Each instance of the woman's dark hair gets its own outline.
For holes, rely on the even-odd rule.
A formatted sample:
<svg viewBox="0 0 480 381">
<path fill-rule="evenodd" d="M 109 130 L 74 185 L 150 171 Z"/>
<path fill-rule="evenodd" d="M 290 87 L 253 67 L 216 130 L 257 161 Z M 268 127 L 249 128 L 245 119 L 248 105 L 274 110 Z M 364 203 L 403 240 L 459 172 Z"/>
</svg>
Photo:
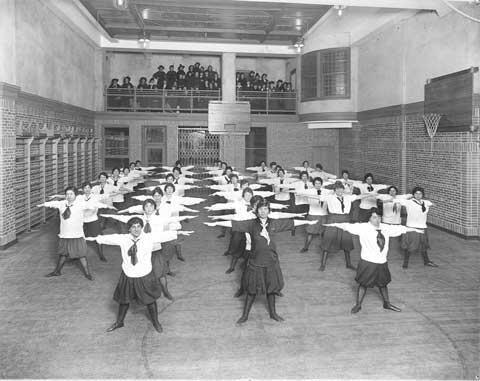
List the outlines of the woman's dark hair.
<svg viewBox="0 0 480 381">
<path fill-rule="evenodd" d="M 141 218 L 137 217 L 132 217 L 132 218 L 128 220 L 127 224 L 128 230 L 135 224 L 140 224 L 140 225 L 143 229 L 144 225 L 143 220 Z"/>
<path fill-rule="evenodd" d="M 227 170 L 233 171 L 233 168 L 231 166 L 227 166 L 224 171 L 223 174 L 224 175 L 226 175 Z"/>
<path fill-rule="evenodd" d="M 313 182 L 314 185 L 316 181 L 320 182 L 323 186 L 323 181 L 321 177 L 315 177 L 312 182 Z"/>
<path fill-rule="evenodd" d="M 421 192 L 422 193 L 422 197 L 426 196 L 425 195 L 425 191 L 424 188 L 423 188 L 419 186 L 415 186 L 412 191 L 412 195 L 413 195 L 417 192 Z"/>
<path fill-rule="evenodd" d="M 118 172 L 122 172 L 121 171 L 119 167 L 115 167 L 112 169 L 112 173 L 114 173 L 115 170 L 118 170 Z"/>
<path fill-rule="evenodd" d="M 105 172 L 100 172 L 100 174 L 98 176 L 99 180 L 101 176 L 106 176 L 104 177 L 108 178 L 108 174 Z"/>
<path fill-rule="evenodd" d="M 266 162 L 267 161 L 263 160 L 261 162 L 260 160 L 259 166 L 263 165 L 262 164 L 263 162 L 266 166 Z"/>
<path fill-rule="evenodd" d="M 239 179 L 239 178 L 237 174 L 233 173 L 229 176 L 231 181 L 233 178 L 237 178 L 238 181 Z"/>
<path fill-rule="evenodd" d="M 154 207 L 152 208 L 156 208 L 156 205 L 153 199 L 147 198 L 142 204 L 142 209 L 145 210 L 145 206 L 149 204 L 150 204 Z"/>
<path fill-rule="evenodd" d="M 342 177 L 344 173 L 348 174 L 349 176 L 349 171 L 345 169 L 344 168 L 341 172 Z"/>
<path fill-rule="evenodd" d="M 270 204 L 268 200 L 264 199 L 260 200 L 256 205 L 256 212 L 258 212 L 258 209 L 262 207 L 267 207 L 270 211 Z"/>
<path fill-rule="evenodd" d="M 319 163 L 317 163 L 315 167 L 321 170 L 323 170 L 323 166 Z"/>
<path fill-rule="evenodd" d="M 392 185 L 393 186 L 388 187 L 387 192 L 387 194 L 389 194 L 391 189 L 395 189 L 397 194 L 399 193 L 399 191 L 397 187 Z"/>
<path fill-rule="evenodd" d="M 251 198 L 250 203 L 251 205 L 255 212 L 256 212 L 256 208 L 258 203 L 264 199 L 262 196 L 258 195 L 255 195 Z"/>
<path fill-rule="evenodd" d="M 130 162 L 129 165 L 130 168 L 132 165 L 134 166 L 137 164 L 134 162 Z"/>
<path fill-rule="evenodd" d="M 180 175 L 182 173 L 181 168 L 176 166 L 172 169 L 172 172 L 178 171 Z"/>
<path fill-rule="evenodd" d="M 165 178 L 168 182 L 168 178 L 170 178 L 170 176 L 173 180 L 174 179 L 174 175 L 172 173 L 168 173 Z"/>
<path fill-rule="evenodd" d="M 374 207 L 370 209 L 367 214 L 368 220 L 371 218 L 372 214 L 374 214 L 374 213 L 380 216 L 381 214 L 379 210 L 375 207 Z"/>
<path fill-rule="evenodd" d="M 253 198 L 253 190 L 249 187 L 247 187 L 243 189 L 242 194 L 242 196 L 243 198 L 246 193 L 251 193 Z"/>
<path fill-rule="evenodd" d="M 181 166 L 181 160 L 177 160 L 175 163 L 175 167 Z"/>
<path fill-rule="evenodd" d="M 285 170 L 284 169 L 280 167 L 280 168 L 277 169 L 277 176 L 281 171 L 285 176 Z"/>
<path fill-rule="evenodd" d="M 162 197 L 164 194 L 164 193 L 162 189 L 159 187 L 155 187 L 157 188 L 154 188 L 152 192 L 152 196 L 156 194 L 157 193 L 161 195 Z"/>
<path fill-rule="evenodd" d="M 275 166 L 278 164 L 274 161 L 273 161 L 269 163 L 271 164 L 269 165 L 270 167 Z"/>
<path fill-rule="evenodd" d="M 300 174 L 300 180 L 304 174 L 305 175 L 306 175 L 308 179 L 309 177 L 309 175 L 307 171 L 301 171 Z"/>
<path fill-rule="evenodd" d="M 167 183 L 165 186 L 165 193 L 167 190 L 167 188 L 172 188 L 173 190 L 173 192 L 175 192 L 175 188 L 174 184 L 170 183 Z"/>
<path fill-rule="evenodd" d="M 90 181 L 87 181 L 83 182 L 81 186 L 82 188 L 82 189 L 86 187 L 86 186 L 90 186 L 88 187 L 92 188 L 92 185 Z"/>
<path fill-rule="evenodd" d="M 306 162 L 309 166 L 309 161 L 308 160 L 304 160 L 302 163 L 302 166 L 306 165 L 305 164 Z"/>
<path fill-rule="evenodd" d="M 67 188 L 66 186 L 64 193 L 66 194 L 69 190 L 73 191 L 76 196 L 78 193 L 78 191 L 76 187 L 72 186 L 68 186 Z"/>
<path fill-rule="evenodd" d="M 334 189 L 345 189 L 344 184 L 343 186 L 342 182 L 338 181 L 336 181 L 334 185 Z"/>
<path fill-rule="evenodd" d="M 372 178 L 372 182 L 374 182 L 374 178 L 372 173 L 366 173 L 364 176 L 364 182 L 366 182 L 367 178 L 370 177 Z"/>
<path fill-rule="evenodd" d="M 244 179 L 240 180 L 240 185 L 243 186 L 245 184 L 249 184 L 249 180 L 247 179 Z"/>
</svg>

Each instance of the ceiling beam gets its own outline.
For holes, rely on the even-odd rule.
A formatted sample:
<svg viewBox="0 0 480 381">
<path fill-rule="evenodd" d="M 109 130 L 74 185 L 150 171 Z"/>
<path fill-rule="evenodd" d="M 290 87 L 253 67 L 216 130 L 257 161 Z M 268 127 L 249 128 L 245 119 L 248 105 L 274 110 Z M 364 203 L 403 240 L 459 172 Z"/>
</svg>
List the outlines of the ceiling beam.
<svg viewBox="0 0 480 381">
<path fill-rule="evenodd" d="M 145 28 L 145 26 L 143 18 L 138 10 L 137 6 L 134 4 L 130 2 L 128 4 L 128 9 L 130 13 L 134 19 L 138 27 L 142 30 L 146 29 Z"/>
<path fill-rule="evenodd" d="M 429 10 L 436 10 L 440 7 L 441 3 L 439 0 L 262 0 L 263 3 L 289 4 L 306 5 L 342 5 L 352 7 L 364 7 L 385 8 L 406 9 Z M 254 3 L 258 0 L 230 0 L 237 3 L 237 1 Z M 466 3 L 470 1 L 462 0 L 448 0 L 452 2 L 462 2 Z"/>
<path fill-rule="evenodd" d="M 265 30 L 265 36 L 258 42 L 262 43 L 266 40 L 268 36 L 275 28 L 279 22 L 282 16 L 283 12 L 281 11 L 276 11 L 271 13 L 272 18 L 270 23 Z"/>
<path fill-rule="evenodd" d="M 149 25 L 145 26 L 145 30 L 150 31 L 162 31 L 175 32 L 177 31 L 182 32 L 215 33 L 230 33 L 243 34 L 262 35 L 266 34 L 264 30 L 244 30 L 234 29 L 212 28 L 202 28 L 180 27 L 165 27 L 157 25 L 153 26 Z M 138 28 L 132 25 L 126 25 L 121 23 L 113 24 L 109 24 L 109 28 L 112 29 L 138 31 Z"/>
<path fill-rule="evenodd" d="M 202 4 L 200 0 L 184 1 L 162 1 L 160 4 L 158 0 L 140 0 L 135 3 L 140 7 L 165 7 L 188 8 L 210 9 L 237 10 L 251 9 L 252 7 L 248 4 L 237 4 L 231 1 L 231 4 L 227 4 L 223 0 L 222 2 L 208 1 L 208 4 Z M 279 11 L 283 8 L 273 4 L 277 1 L 267 1 L 267 3 L 271 3 L 273 5 L 268 5 L 260 3 L 255 6 L 255 11 Z"/>
</svg>

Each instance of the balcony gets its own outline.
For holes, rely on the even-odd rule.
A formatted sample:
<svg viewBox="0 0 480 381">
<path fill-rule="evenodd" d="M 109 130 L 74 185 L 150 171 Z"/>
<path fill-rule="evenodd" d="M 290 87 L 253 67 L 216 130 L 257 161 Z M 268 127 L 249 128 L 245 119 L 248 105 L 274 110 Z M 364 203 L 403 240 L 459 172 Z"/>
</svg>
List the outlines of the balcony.
<svg viewBox="0 0 480 381">
<path fill-rule="evenodd" d="M 221 90 L 171 90 L 165 89 L 161 90 L 157 89 L 120 89 L 104 88 L 104 94 L 106 111 L 137 112 L 189 113 L 208 113 L 208 101 L 221 100 Z M 297 108 L 297 92 L 292 92 L 241 91 L 237 91 L 237 101 L 250 101 L 252 114 L 296 114 Z"/>
</svg>

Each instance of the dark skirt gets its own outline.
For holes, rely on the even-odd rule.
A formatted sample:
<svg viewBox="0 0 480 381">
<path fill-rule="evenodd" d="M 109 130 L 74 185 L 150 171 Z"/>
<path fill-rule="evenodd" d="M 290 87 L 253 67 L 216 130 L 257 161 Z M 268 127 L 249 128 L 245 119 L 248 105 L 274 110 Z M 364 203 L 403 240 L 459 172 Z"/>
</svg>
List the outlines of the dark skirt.
<svg viewBox="0 0 480 381">
<path fill-rule="evenodd" d="M 410 252 L 417 252 L 415 251 L 423 252 L 427 251 L 430 247 L 429 245 L 429 241 L 427 229 L 424 229 L 424 233 L 420 233 L 412 231 L 406 233 L 401 236 L 401 248 Z"/>
<path fill-rule="evenodd" d="M 234 257 L 238 258 L 245 257 L 246 239 L 245 233 L 241 232 L 232 231 L 232 232 L 228 249 L 228 253 Z"/>
<path fill-rule="evenodd" d="M 368 222 L 370 217 L 370 209 L 364 209 L 359 207 L 358 216 L 358 222 Z"/>
<path fill-rule="evenodd" d="M 271 265 L 266 267 L 255 266 L 248 262 L 242 281 L 244 290 L 249 294 L 280 294 L 280 293 L 284 286 L 284 281 L 282 272 L 278 260 Z"/>
<path fill-rule="evenodd" d="M 315 235 L 321 235 L 325 232 L 325 228 L 324 224 L 327 223 L 327 216 L 325 215 L 310 215 L 310 214 L 306 216 L 306 220 L 311 221 L 318 221 L 316 224 L 312 225 L 306 225 L 306 231 L 308 234 Z"/>
<path fill-rule="evenodd" d="M 143 277 L 135 278 L 127 277 L 123 271 L 122 271 L 116 288 L 114 294 L 113 299 L 120 304 L 128 304 L 134 302 L 144 305 L 150 304 L 156 301 L 162 294 L 161 286 L 155 277 L 153 271 Z"/>
<path fill-rule="evenodd" d="M 357 266 L 357 271 L 355 279 L 359 285 L 370 288 L 373 287 L 386 287 L 391 281 L 391 275 L 388 266 L 387 262 L 380 264 L 374 263 L 360 259 L 360 260 Z"/>
<path fill-rule="evenodd" d="M 164 258 L 166 261 L 170 261 L 175 257 L 177 249 L 176 248 L 176 240 L 172 240 L 174 241 L 170 241 L 162 243 L 162 247 L 161 254 Z"/>
<path fill-rule="evenodd" d="M 333 226 L 326 226 L 321 244 L 322 251 L 335 252 L 340 250 L 351 251 L 354 247 L 351 234 L 348 232 Z M 327 216 L 327 223 L 345 223 L 350 221 L 350 216 L 346 214 L 331 214 Z"/>
<path fill-rule="evenodd" d="M 60 238 L 58 242 L 58 248 L 57 253 L 61 256 L 65 256 L 72 259 L 85 257 L 88 249 L 87 248 L 86 240 L 82 237 L 78 238 Z"/>
<path fill-rule="evenodd" d="M 351 203 L 350 217 L 350 221 L 345 221 L 348 222 L 359 222 L 360 220 L 359 221 L 360 206 L 361 200 L 356 200 Z"/>
<path fill-rule="evenodd" d="M 101 235 L 102 231 L 99 219 L 94 221 L 88 222 L 83 224 L 83 228 L 85 236 L 86 237 L 96 237 L 100 235 Z"/>
<path fill-rule="evenodd" d="M 156 279 L 158 279 L 166 276 L 169 271 L 169 268 L 165 258 L 162 254 L 162 250 L 155 250 L 157 251 L 152 251 L 152 270 L 154 274 Z"/>
</svg>

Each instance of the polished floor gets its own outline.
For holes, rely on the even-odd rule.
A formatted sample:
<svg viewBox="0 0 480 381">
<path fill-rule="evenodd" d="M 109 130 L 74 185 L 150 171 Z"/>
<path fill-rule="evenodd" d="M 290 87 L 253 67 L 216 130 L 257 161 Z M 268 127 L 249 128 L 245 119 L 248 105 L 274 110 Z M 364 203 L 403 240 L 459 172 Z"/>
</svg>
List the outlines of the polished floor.
<svg viewBox="0 0 480 381">
<path fill-rule="evenodd" d="M 233 298 L 240 273 L 225 275 L 229 259 L 222 255 L 227 243 L 226 239 L 217 239 L 218 228 L 209 228 L 201 223 L 207 217 L 203 211 L 199 218 L 190 221 L 184 228 L 197 232 L 184 240 L 183 248 L 186 264 L 175 260 L 172 267 L 178 275 L 168 280 L 175 302 L 159 299 L 160 321 L 165 329 L 162 335 L 154 331 L 142 306 L 130 308 L 123 328 L 111 333 L 104 331 L 115 319 L 117 305 L 111 298 L 120 270 L 120 255 L 115 247 L 106 249 L 107 263 L 100 262 L 92 250 L 88 256 L 95 278 L 93 282 L 86 280 L 75 263 L 66 264 L 61 277 L 44 278 L 55 265 L 55 220 L 19 237 L 19 243 L 0 254 L 0 378 L 167 378 L 224 379 L 237 378 L 434 379 L 475 379 L 479 374 L 479 296 L 480 262 L 478 241 L 466 241 L 435 229 L 431 231 L 431 257 L 439 264 L 439 268 L 424 267 L 420 257 L 412 257 L 409 270 L 402 269 L 400 253 L 392 251 L 389 260 L 393 280 L 389 288 L 392 302 L 403 309 L 401 313 L 384 310 L 377 290 L 369 290 L 361 311 L 355 315 L 350 314 L 355 292 L 354 272 L 344 268 L 343 253 L 330 257 L 325 272 L 319 272 L 319 255 L 315 240 L 309 252 L 300 254 L 304 236 L 301 229 L 293 238 L 288 231 L 279 238 L 281 262 L 286 282 L 283 298 L 279 298 L 277 309 L 286 322 L 278 323 L 268 318 L 264 298 L 256 301 L 248 322 L 242 326 L 234 325 L 241 313 L 243 300 Z M 356 249 L 353 254 L 354 263 L 358 260 L 359 253 Z"/>
</svg>

